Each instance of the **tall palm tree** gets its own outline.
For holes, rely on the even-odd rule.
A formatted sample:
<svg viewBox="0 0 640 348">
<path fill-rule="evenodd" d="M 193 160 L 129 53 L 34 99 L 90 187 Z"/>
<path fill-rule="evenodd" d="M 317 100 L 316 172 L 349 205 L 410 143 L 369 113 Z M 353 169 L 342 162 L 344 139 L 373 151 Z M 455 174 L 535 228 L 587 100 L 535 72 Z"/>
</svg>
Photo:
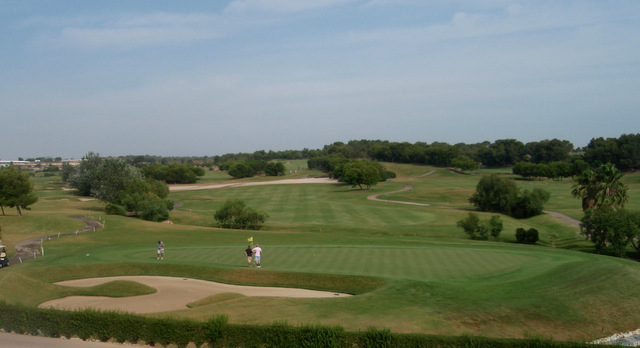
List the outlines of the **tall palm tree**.
<svg viewBox="0 0 640 348">
<path fill-rule="evenodd" d="M 625 175 L 621 172 L 612 164 L 608 163 L 593 170 L 590 169 L 586 170 L 578 176 L 573 178 L 576 182 L 572 189 L 572 195 L 582 199 L 582 206 L 583 210 L 606 205 L 616 208 L 624 206 L 628 199 L 627 192 L 628 187 L 619 180 Z"/>
</svg>

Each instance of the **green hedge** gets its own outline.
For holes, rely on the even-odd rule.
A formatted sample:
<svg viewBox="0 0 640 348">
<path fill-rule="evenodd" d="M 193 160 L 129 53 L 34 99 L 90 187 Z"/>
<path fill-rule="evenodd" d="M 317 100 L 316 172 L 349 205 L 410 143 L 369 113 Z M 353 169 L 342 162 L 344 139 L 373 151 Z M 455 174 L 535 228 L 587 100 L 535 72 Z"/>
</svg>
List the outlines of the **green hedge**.
<svg viewBox="0 0 640 348">
<path fill-rule="evenodd" d="M 93 339 L 104 341 L 113 340 L 119 342 L 139 343 L 168 345 L 173 344 L 179 347 L 185 347 L 191 342 L 199 347 L 207 343 L 209 347 L 348 347 L 352 348 L 381 347 L 525 347 L 594 347 L 588 344 L 567 342 L 557 342 L 539 338 L 519 339 L 504 339 L 468 336 L 457 337 L 414 334 L 396 334 L 384 329 L 369 328 L 365 331 L 355 332 L 346 332 L 339 326 L 308 325 L 296 327 L 283 323 L 261 326 L 228 324 L 227 315 L 219 315 L 206 322 L 185 321 L 168 318 L 152 318 L 124 313 L 95 311 L 97 310 L 69 311 L 32 308 L 0 302 L 0 327 L 8 332 L 53 337 L 78 337 L 84 340 Z"/>
</svg>

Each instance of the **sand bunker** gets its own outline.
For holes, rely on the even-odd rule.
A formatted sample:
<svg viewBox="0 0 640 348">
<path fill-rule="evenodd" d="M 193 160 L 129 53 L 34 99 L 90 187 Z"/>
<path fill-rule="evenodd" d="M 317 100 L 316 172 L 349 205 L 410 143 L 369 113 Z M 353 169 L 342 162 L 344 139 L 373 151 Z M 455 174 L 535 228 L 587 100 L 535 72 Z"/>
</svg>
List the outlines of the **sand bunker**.
<svg viewBox="0 0 640 348">
<path fill-rule="evenodd" d="M 66 281 L 55 283 L 58 285 L 74 287 L 90 287 L 118 280 L 134 281 L 158 289 L 155 294 L 118 298 L 95 296 L 71 296 L 45 302 L 39 305 L 40 308 L 53 308 L 67 310 L 74 310 L 91 308 L 108 311 L 120 311 L 134 313 L 152 313 L 186 309 L 188 304 L 216 294 L 229 293 L 235 293 L 247 296 L 271 297 L 308 298 L 331 298 L 345 297 L 352 295 L 330 292 L 288 288 L 239 286 L 186 278 L 150 276 L 119 276 L 115 277 L 94 278 Z"/>
</svg>

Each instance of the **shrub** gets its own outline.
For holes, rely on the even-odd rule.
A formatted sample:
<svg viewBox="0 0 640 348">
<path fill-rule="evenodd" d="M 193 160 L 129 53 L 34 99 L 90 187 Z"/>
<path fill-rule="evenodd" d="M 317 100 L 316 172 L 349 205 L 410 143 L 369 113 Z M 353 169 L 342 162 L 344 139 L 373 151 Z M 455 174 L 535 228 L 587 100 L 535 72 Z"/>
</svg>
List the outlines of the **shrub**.
<svg viewBox="0 0 640 348">
<path fill-rule="evenodd" d="M 105 207 L 104 211 L 105 211 L 106 214 L 111 215 L 120 215 L 124 216 L 126 214 L 126 210 L 123 206 L 116 204 L 112 203 L 108 203 Z"/>
<path fill-rule="evenodd" d="M 550 199 L 550 194 L 544 190 L 538 189 L 520 191 L 513 180 L 501 178 L 498 174 L 491 174 L 480 179 L 475 192 L 468 200 L 482 211 L 486 211 L 502 213 L 519 219 L 526 218 L 540 214 L 543 210 L 543 205 Z"/>
<path fill-rule="evenodd" d="M 516 229 L 516 241 L 519 243 L 524 243 L 526 239 L 527 231 L 523 228 L 521 227 Z"/>
<path fill-rule="evenodd" d="M 489 240 L 489 235 L 497 239 L 502 231 L 503 227 L 503 223 L 498 215 L 492 216 L 488 222 L 481 222 L 477 214 L 473 213 L 468 213 L 467 218 L 457 221 L 457 227 L 461 228 L 469 235 L 471 239 L 482 240 Z"/>
<path fill-rule="evenodd" d="M 215 212 L 214 217 L 221 227 L 227 228 L 244 229 L 259 229 L 261 224 L 265 222 L 268 217 L 269 217 L 267 213 L 258 211 L 248 207 L 245 205 L 244 201 L 231 199 L 226 201 L 223 207 Z"/>
<path fill-rule="evenodd" d="M 523 228 L 517 228 L 516 231 L 516 241 L 519 243 L 535 244 L 539 239 L 539 234 L 537 230 L 533 228 L 526 230 Z"/>
<path fill-rule="evenodd" d="M 373 327 L 369 327 L 365 333 L 361 337 L 360 343 L 362 343 L 357 346 L 366 347 L 394 347 L 394 343 L 393 336 L 389 329 L 377 329 Z"/>
<path fill-rule="evenodd" d="M 207 341 L 211 346 L 215 346 L 216 342 L 224 337 L 224 333 L 228 323 L 228 316 L 224 314 L 218 315 L 214 317 L 207 321 L 206 326 L 207 330 L 206 333 L 206 337 Z"/>
<path fill-rule="evenodd" d="M 530 244 L 535 244 L 538 240 L 539 238 L 539 234 L 537 230 L 533 228 L 529 228 L 531 229 L 527 230 L 526 237 L 526 242 Z"/>
</svg>

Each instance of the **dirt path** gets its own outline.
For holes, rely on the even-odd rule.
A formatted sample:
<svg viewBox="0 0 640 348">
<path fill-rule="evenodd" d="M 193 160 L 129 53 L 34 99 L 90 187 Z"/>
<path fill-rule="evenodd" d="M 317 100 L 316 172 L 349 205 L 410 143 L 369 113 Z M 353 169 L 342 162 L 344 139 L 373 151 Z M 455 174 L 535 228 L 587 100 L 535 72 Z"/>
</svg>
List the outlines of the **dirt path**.
<svg viewBox="0 0 640 348">
<path fill-rule="evenodd" d="M 302 178 L 298 179 L 288 179 L 268 181 L 235 183 L 221 184 L 215 184 L 201 185 L 197 184 L 171 185 L 169 187 L 170 192 L 180 191 L 214 189 L 229 187 L 236 187 L 255 186 L 264 185 L 287 184 L 313 184 L 318 183 L 322 184 L 329 183 L 337 183 L 339 180 L 327 178 Z"/>
<path fill-rule="evenodd" d="M 552 216 L 560 220 L 575 226 L 580 226 L 581 222 L 566 215 L 557 212 L 547 211 L 543 211 L 543 212 Z"/>
<path fill-rule="evenodd" d="M 27 260 L 35 258 L 42 255 L 41 253 L 40 244 L 44 241 L 62 237 L 76 235 L 79 233 L 83 233 L 97 230 L 103 227 L 100 222 L 82 217 L 74 216 L 72 219 L 80 220 L 86 224 L 84 229 L 68 233 L 30 239 L 19 242 L 15 247 L 16 251 L 16 255 L 9 259 L 10 264 L 16 264 L 21 263 Z"/>
<path fill-rule="evenodd" d="M 389 203 L 403 204 L 421 206 L 430 206 L 430 204 L 424 203 L 410 202 L 406 201 L 388 200 L 379 199 L 378 196 L 381 195 L 388 195 L 403 192 L 409 191 L 413 189 L 413 185 L 407 184 L 404 188 L 396 191 L 381 193 L 375 194 L 367 197 L 367 199 L 374 201 Z"/>
<path fill-rule="evenodd" d="M 76 310 L 90 308 L 112 311 L 123 311 L 140 314 L 145 313 L 153 313 L 186 309 L 188 304 L 212 296 L 225 293 L 234 293 L 246 296 L 267 297 L 310 298 L 341 298 L 351 296 L 347 294 L 331 292 L 289 288 L 242 286 L 225 284 L 208 281 L 186 278 L 154 276 L 119 276 L 115 277 L 93 278 L 59 282 L 55 285 L 75 287 L 90 287 L 118 280 L 125 280 L 137 282 L 154 288 L 158 291 L 153 294 L 121 298 L 116 298 L 97 296 L 72 296 L 45 302 L 39 305 L 40 308 L 53 308 L 67 310 Z"/>
</svg>

